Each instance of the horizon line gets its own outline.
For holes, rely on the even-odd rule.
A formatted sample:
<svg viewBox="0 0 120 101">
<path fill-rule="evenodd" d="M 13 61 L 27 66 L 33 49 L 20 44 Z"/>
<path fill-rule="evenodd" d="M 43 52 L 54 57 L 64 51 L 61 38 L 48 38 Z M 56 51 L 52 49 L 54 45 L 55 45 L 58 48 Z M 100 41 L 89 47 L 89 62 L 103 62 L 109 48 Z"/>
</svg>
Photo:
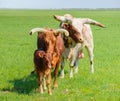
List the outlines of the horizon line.
<svg viewBox="0 0 120 101">
<path fill-rule="evenodd" d="M 110 10 L 108 9 L 112 10 L 112 9 L 116 10 L 120 10 L 120 8 L 0 8 L 1 11 L 1 9 L 4 10 Z"/>
</svg>

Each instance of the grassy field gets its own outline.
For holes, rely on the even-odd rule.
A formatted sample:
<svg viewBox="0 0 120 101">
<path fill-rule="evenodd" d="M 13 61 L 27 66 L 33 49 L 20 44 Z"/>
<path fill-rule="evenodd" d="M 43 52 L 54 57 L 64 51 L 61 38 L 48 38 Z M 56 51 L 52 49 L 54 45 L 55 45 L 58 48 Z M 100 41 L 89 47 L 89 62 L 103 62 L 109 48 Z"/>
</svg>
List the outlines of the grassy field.
<svg viewBox="0 0 120 101">
<path fill-rule="evenodd" d="M 120 10 L 117 11 L 113 10 L 74 10 L 0 10 L 0 101 L 58 101 L 120 101 Z M 33 60 L 33 53 L 36 48 L 36 35 L 30 36 L 28 34 L 31 29 L 35 27 L 45 27 L 58 28 L 58 22 L 53 19 L 52 15 L 56 14 L 60 15 L 64 15 L 65 13 L 69 13 L 77 17 L 88 17 L 98 21 L 104 24 L 107 28 L 103 29 L 96 26 L 92 26 L 95 47 L 94 51 L 95 57 L 94 55 L 95 61 L 95 73 L 93 74 L 90 73 L 89 63 L 89 59 L 86 50 L 84 50 L 85 56 L 86 57 L 79 62 L 79 73 L 74 75 L 74 78 L 70 79 L 69 76 L 69 71 L 70 71 L 68 63 L 66 63 L 65 72 L 65 78 L 63 79 L 58 78 L 58 88 L 54 91 L 52 96 L 50 96 L 46 93 L 42 94 L 37 93 L 37 82 L 36 75 L 30 75 L 30 72 L 34 69 Z"/>
</svg>

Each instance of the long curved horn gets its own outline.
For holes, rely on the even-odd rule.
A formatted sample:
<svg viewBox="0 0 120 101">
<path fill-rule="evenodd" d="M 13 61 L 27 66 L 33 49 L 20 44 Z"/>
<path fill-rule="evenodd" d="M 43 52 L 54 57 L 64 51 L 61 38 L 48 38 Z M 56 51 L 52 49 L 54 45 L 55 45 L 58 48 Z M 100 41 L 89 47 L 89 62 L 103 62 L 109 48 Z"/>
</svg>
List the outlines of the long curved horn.
<svg viewBox="0 0 120 101">
<path fill-rule="evenodd" d="M 71 19 L 64 16 L 53 15 L 53 16 L 57 21 L 66 23 L 71 24 L 72 22 L 72 20 Z"/>
<path fill-rule="evenodd" d="M 67 30 L 63 29 L 56 29 L 56 33 L 58 34 L 61 33 L 66 35 L 64 36 L 69 36 L 69 32 Z"/>
<path fill-rule="evenodd" d="M 83 18 L 82 21 L 83 19 L 83 24 L 90 24 L 95 25 L 100 27 L 105 28 L 105 26 L 99 22 L 96 21 L 88 18 Z"/>
<path fill-rule="evenodd" d="M 43 32 L 47 31 L 43 28 L 34 28 L 28 33 L 31 35 L 35 33 L 36 32 Z"/>
</svg>

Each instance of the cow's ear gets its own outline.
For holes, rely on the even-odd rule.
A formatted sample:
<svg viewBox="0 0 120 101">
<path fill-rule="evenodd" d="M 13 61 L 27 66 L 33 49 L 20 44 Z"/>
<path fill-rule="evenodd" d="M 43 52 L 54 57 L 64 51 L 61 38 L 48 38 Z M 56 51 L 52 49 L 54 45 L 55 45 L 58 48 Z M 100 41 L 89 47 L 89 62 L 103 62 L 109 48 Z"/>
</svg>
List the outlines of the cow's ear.
<svg viewBox="0 0 120 101">
<path fill-rule="evenodd" d="M 68 29 L 70 27 L 69 24 L 66 23 L 62 26 L 64 26 L 64 28 Z"/>
<path fill-rule="evenodd" d="M 70 24 L 66 23 L 60 23 L 60 26 L 59 27 L 64 29 L 68 29 L 70 26 Z"/>
<path fill-rule="evenodd" d="M 42 56 L 41 51 L 38 55 L 40 55 L 38 56 L 42 58 Z"/>
<path fill-rule="evenodd" d="M 45 58 L 45 52 L 40 52 L 39 55 L 39 57 L 43 58 L 44 56 Z"/>
</svg>

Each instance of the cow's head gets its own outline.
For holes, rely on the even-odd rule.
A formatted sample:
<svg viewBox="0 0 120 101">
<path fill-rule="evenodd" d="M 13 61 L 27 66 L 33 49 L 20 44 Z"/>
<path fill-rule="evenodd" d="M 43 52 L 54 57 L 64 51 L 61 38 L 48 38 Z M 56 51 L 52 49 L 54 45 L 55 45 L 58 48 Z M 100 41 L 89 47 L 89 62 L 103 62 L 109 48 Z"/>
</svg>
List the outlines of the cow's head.
<svg viewBox="0 0 120 101">
<path fill-rule="evenodd" d="M 84 41 L 80 38 L 80 34 L 81 35 L 73 25 L 66 23 L 60 23 L 60 27 L 67 30 L 69 32 L 69 36 L 77 43 L 82 43 Z"/>
<path fill-rule="evenodd" d="M 33 28 L 30 32 L 29 34 L 31 35 L 36 32 L 38 32 L 38 41 L 44 40 L 42 41 L 44 41 L 44 45 L 42 44 L 40 44 L 40 45 L 45 47 L 46 48 L 46 52 L 50 52 L 48 53 L 53 52 L 54 52 L 54 49 L 56 41 L 58 35 L 63 34 L 66 36 L 69 36 L 69 32 L 67 30 L 63 29 L 56 29 L 56 30 L 48 28 Z M 41 38 L 42 35 L 42 40 Z M 39 44 L 39 42 L 37 43 Z"/>
<path fill-rule="evenodd" d="M 53 30 L 55 29 L 45 28 L 46 29 L 42 28 L 35 28 L 31 30 L 29 34 L 31 35 L 36 32 L 38 32 L 38 41 L 44 40 L 42 41 L 44 41 L 44 45 L 42 44 L 39 45 L 44 46 L 40 48 L 46 47 L 44 48 L 46 48 L 45 53 L 46 53 L 44 57 L 42 58 L 45 58 L 46 63 L 50 69 L 51 67 L 53 56 L 53 54 L 55 50 L 55 48 L 57 37 L 58 35 L 63 34 L 66 36 L 69 36 L 69 32 L 67 30 L 63 29 L 59 29 Z M 41 37 L 40 38 L 39 40 L 39 36 L 41 36 L 42 35 L 42 40 Z"/>
<path fill-rule="evenodd" d="M 38 62 L 40 63 L 39 64 L 44 66 L 44 69 L 48 69 L 49 67 L 49 70 L 52 66 L 52 58 L 53 60 L 52 55 L 51 53 L 47 53 L 44 51 L 40 50 L 36 50 L 34 54 L 34 58 L 37 59 L 43 63 Z"/>
<path fill-rule="evenodd" d="M 82 43 L 84 41 L 82 33 L 82 31 L 80 31 L 80 29 L 76 27 L 73 23 L 74 16 L 73 18 L 73 16 L 69 14 L 65 14 L 64 16 L 60 16 L 56 15 L 53 16 L 56 20 L 60 22 L 60 28 L 66 29 L 69 33 L 70 35 L 69 36 L 76 42 Z"/>
</svg>

